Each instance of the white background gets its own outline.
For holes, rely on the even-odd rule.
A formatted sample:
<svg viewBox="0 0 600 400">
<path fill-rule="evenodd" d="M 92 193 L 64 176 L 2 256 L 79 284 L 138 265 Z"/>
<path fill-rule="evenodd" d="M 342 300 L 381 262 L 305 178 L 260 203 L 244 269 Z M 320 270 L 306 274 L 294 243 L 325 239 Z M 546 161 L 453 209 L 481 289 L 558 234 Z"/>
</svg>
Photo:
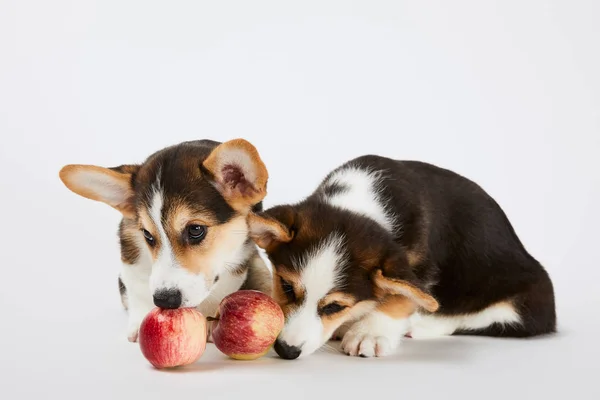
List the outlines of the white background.
<svg viewBox="0 0 600 400">
<path fill-rule="evenodd" d="M 598 399 L 600 305 L 598 249 L 600 214 L 600 1 L 349 1 L 289 2 L 0 0 L 0 236 L 0 397 L 4 399 L 37 398 L 126 399 L 311 398 L 557 398 Z M 555 284 L 560 333 L 553 337 L 521 341 L 469 338 L 405 342 L 403 353 L 386 359 L 354 359 L 330 351 L 292 362 L 269 356 L 255 362 L 230 362 L 211 347 L 195 367 L 176 373 L 154 371 L 125 336 L 126 314 L 120 307 L 116 282 L 119 264 L 116 230 L 120 215 L 109 207 L 80 198 L 63 187 L 58 178 L 59 167 L 70 162 L 109 166 L 140 161 L 157 149 L 185 140 L 208 138 L 222 140 L 244 137 L 256 145 L 271 173 L 267 206 L 307 196 L 330 169 L 354 156 L 369 153 L 430 162 L 456 171 L 480 183 L 503 207 L 529 251 L 546 266 Z"/>
</svg>

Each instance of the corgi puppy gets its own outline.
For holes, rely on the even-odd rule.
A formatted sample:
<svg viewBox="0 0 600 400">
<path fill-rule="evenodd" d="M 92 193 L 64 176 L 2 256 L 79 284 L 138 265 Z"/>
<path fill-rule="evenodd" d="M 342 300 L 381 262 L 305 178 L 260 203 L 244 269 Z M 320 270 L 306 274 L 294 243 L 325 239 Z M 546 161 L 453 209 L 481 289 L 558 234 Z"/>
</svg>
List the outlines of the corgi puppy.
<svg viewBox="0 0 600 400">
<path fill-rule="evenodd" d="M 274 267 L 274 296 L 285 311 L 285 325 L 274 346 L 280 358 L 291 359 L 311 354 L 334 335 L 342 335 L 341 350 L 349 355 L 366 357 L 387 355 L 395 352 L 401 338 L 409 333 L 414 339 L 456 334 L 507 337 L 527 337 L 554 332 L 556 328 L 554 289 L 548 274 L 538 261 L 527 252 L 500 206 L 477 184 L 453 172 L 423 162 L 395 160 L 368 154 L 350 161 L 331 172 L 312 194 L 297 204 L 276 206 L 249 216 L 250 235 L 267 254 Z"/>
<path fill-rule="evenodd" d="M 239 289 L 252 289 L 271 294 L 271 274 L 248 235 L 247 217 L 251 210 L 260 211 L 266 192 L 268 173 L 255 147 L 241 138 L 223 143 L 207 140 L 191 141 L 168 147 L 153 154 L 140 164 L 106 168 L 89 165 L 66 165 L 60 172 L 60 178 L 67 188 L 80 196 L 105 203 L 122 213 L 118 234 L 120 241 L 122 268 L 118 280 L 122 303 L 128 314 L 127 338 L 133 342 L 137 340 L 139 327 L 143 319 L 154 306 L 163 308 L 196 307 L 206 316 L 214 315 L 221 299 Z"/>
</svg>

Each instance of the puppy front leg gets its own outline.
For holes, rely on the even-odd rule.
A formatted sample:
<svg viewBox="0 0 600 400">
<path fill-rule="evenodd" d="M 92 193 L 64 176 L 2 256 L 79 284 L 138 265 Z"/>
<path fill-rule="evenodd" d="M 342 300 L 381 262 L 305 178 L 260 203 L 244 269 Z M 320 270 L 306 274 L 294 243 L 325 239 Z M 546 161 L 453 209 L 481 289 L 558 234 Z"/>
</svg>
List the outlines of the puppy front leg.
<svg viewBox="0 0 600 400">
<path fill-rule="evenodd" d="M 239 290 L 245 282 L 248 273 L 246 270 L 242 272 L 235 272 L 227 271 L 223 273 L 221 278 L 215 283 L 210 292 L 209 297 L 202 302 L 197 308 L 205 317 L 215 317 L 220 304 L 224 298 L 230 294 Z M 214 326 L 214 322 L 210 322 L 207 327 L 207 341 L 212 343 L 212 331 Z"/>
<path fill-rule="evenodd" d="M 341 346 L 342 351 L 351 356 L 370 357 L 374 356 L 381 357 L 389 355 L 396 351 L 402 337 L 408 332 L 410 327 L 409 318 L 411 314 L 415 311 L 415 306 L 410 300 L 403 296 L 397 295 L 393 295 L 387 297 L 377 308 L 353 324 L 344 335 Z"/>
<path fill-rule="evenodd" d="M 127 337 L 130 342 L 136 342 L 138 338 L 138 333 L 141 322 L 148 313 L 154 306 L 149 286 L 150 268 L 139 264 L 128 264 L 124 263 L 120 277 L 126 292 L 121 294 L 126 297 L 126 301 L 128 313 Z"/>
</svg>

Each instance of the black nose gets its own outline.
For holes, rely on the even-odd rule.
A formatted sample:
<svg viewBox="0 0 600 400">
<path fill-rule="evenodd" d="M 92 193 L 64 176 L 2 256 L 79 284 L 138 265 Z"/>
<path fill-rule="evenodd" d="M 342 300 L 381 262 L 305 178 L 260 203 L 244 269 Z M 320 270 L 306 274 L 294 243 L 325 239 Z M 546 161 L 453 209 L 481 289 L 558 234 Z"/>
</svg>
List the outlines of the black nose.
<svg viewBox="0 0 600 400">
<path fill-rule="evenodd" d="M 299 357 L 301 353 L 301 349 L 298 347 L 288 345 L 287 343 L 278 339 L 275 343 L 274 348 L 276 352 L 281 358 L 290 360 L 295 359 Z"/>
<path fill-rule="evenodd" d="M 158 307 L 165 309 L 175 309 L 180 307 L 182 302 L 182 298 L 181 293 L 178 289 L 170 289 L 168 290 L 162 290 L 155 292 L 153 298 L 154 304 Z"/>
</svg>

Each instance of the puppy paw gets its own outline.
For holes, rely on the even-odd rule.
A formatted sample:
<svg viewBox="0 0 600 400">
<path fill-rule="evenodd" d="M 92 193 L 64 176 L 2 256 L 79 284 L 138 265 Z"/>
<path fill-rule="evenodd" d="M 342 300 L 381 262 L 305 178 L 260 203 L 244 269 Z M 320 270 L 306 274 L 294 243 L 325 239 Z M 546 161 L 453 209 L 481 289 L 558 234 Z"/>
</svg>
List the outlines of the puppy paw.
<svg viewBox="0 0 600 400">
<path fill-rule="evenodd" d="M 144 317 L 144 314 L 140 314 L 138 315 L 130 315 L 127 326 L 127 331 L 126 329 L 127 337 L 129 342 L 138 342 L 139 330 L 142 321 Z"/>
<path fill-rule="evenodd" d="M 351 326 L 344 336 L 341 345 L 342 352 L 352 356 L 369 357 L 382 357 L 392 354 L 397 350 L 401 337 L 406 333 L 408 325 L 408 321 L 404 319 L 398 320 L 392 318 L 381 312 L 375 311 Z"/>
<path fill-rule="evenodd" d="M 130 329 L 127 330 L 127 335 L 128 341 L 134 343 L 138 341 L 139 328 L 137 327 Z"/>
<path fill-rule="evenodd" d="M 356 334 L 352 332 L 348 332 L 344 337 L 342 344 L 342 349 L 345 354 L 352 356 L 358 356 L 366 358 L 371 357 L 382 357 L 387 356 L 395 352 L 398 347 L 399 340 L 383 336 L 376 336 L 368 334 Z"/>
</svg>

